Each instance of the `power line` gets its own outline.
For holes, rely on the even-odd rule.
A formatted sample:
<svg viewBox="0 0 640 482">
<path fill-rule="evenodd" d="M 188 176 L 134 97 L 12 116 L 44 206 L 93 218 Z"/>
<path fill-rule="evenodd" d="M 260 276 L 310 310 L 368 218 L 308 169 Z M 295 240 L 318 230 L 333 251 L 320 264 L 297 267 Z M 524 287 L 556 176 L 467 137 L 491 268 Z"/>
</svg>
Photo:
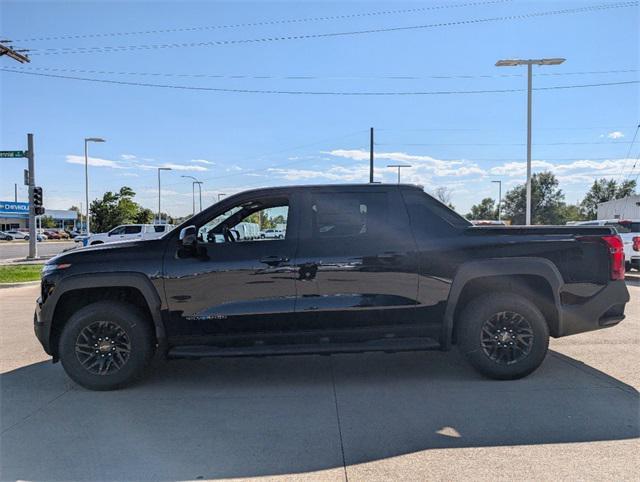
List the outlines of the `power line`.
<svg viewBox="0 0 640 482">
<path fill-rule="evenodd" d="M 378 143 L 375 145 L 392 145 L 415 146 L 524 146 L 524 143 L 384 143 L 380 144 Z M 598 141 L 594 142 L 563 142 L 541 143 L 533 143 L 537 146 L 548 146 L 571 145 L 606 145 L 629 144 L 631 143 L 627 141 L 603 142 Z"/>
<path fill-rule="evenodd" d="M 437 23 L 421 25 L 382 28 L 352 31 L 267 37 L 252 39 L 220 40 L 216 41 L 177 43 L 116 46 L 51 48 L 41 49 L 34 49 L 32 55 L 51 55 L 85 53 L 99 53 L 140 50 L 154 50 L 172 48 L 184 48 L 233 45 L 282 41 L 331 38 L 389 32 L 408 31 L 444 27 L 487 23 L 562 15 L 630 7 L 638 5 L 638 1 L 628 1 L 612 4 L 603 4 L 578 8 L 547 11 L 513 15 Z"/>
<path fill-rule="evenodd" d="M 628 159 L 630 155 L 637 136 L 638 132 L 640 129 L 640 124 L 638 124 L 635 130 L 632 140 L 629 144 L 629 148 L 626 156 L 625 159 Z M 638 159 L 636 159 L 628 175 L 625 176 L 625 180 L 632 175 L 633 171 L 634 171 L 638 161 Z M 624 172 L 626 166 L 623 164 L 622 169 L 620 174 L 621 176 L 625 173 Z"/>
<path fill-rule="evenodd" d="M 275 90 L 263 90 L 190 86 L 180 85 L 133 82 L 110 79 L 101 79 L 21 71 L 3 68 L 0 71 L 24 75 L 99 83 L 155 88 L 198 91 L 207 91 L 229 93 L 254 94 L 310 95 L 325 96 L 411 96 L 438 95 L 473 94 L 507 93 L 522 92 L 526 89 L 497 89 L 442 91 L 415 91 L 395 92 L 319 91 Z M 532 89 L 537 91 L 560 90 L 609 86 L 616 86 L 638 84 L 640 80 L 559 86 L 539 87 Z"/>
<path fill-rule="evenodd" d="M 248 23 L 243 23 L 189 27 L 165 29 L 157 29 L 137 31 L 115 32 L 84 34 L 73 34 L 58 36 L 50 36 L 20 39 L 19 41 L 26 42 L 56 40 L 79 39 L 109 37 L 188 32 L 205 31 L 224 29 L 231 29 L 249 27 L 256 27 L 289 24 L 316 22 L 389 15 L 421 12 L 454 8 L 481 6 L 511 2 L 513 0 L 491 0 L 487 1 L 482 1 L 440 5 L 416 8 L 378 11 L 326 16 L 300 18 L 296 19 L 279 19 Z"/>
<path fill-rule="evenodd" d="M 436 79 L 467 79 L 490 78 L 507 78 L 522 77 L 526 74 L 497 74 L 493 75 L 483 74 L 446 74 L 423 76 L 397 75 L 376 75 L 342 76 L 302 75 L 290 75 L 284 76 L 266 75 L 230 74 L 204 74 L 145 72 L 94 70 L 48 67 L 28 67 L 18 66 L 13 68 L 28 71 L 37 71 L 71 73 L 109 75 L 146 76 L 161 77 L 200 78 L 228 79 L 275 80 L 413 80 Z M 563 76 L 632 73 L 638 72 L 640 69 L 621 69 L 617 70 L 587 71 L 575 72 L 546 73 L 533 74 L 537 76 Z"/>
</svg>

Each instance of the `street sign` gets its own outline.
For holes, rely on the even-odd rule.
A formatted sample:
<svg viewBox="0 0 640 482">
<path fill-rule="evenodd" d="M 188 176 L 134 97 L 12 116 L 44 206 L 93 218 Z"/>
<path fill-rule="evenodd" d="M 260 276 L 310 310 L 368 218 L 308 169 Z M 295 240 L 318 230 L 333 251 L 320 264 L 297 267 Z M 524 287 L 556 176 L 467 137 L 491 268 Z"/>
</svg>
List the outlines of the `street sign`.
<svg viewBox="0 0 640 482">
<path fill-rule="evenodd" d="M 29 173 L 28 169 L 24 169 L 24 185 L 27 186 L 29 185 Z"/>
<path fill-rule="evenodd" d="M 0 158 L 26 158 L 27 156 L 27 151 L 0 151 Z"/>
</svg>

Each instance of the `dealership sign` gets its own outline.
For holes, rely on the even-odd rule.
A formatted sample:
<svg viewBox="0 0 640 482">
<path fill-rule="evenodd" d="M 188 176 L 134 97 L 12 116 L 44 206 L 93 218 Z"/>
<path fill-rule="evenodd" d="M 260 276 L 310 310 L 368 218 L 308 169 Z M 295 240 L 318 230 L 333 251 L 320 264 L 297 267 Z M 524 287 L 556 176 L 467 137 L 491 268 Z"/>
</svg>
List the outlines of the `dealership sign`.
<svg viewBox="0 0 640 482">
<path fill-rule="evenodd" d="M 28 218 L 29 212 L 29 203 L 20 202 L 0 201 L 0 217 L 9 218 Z"/>
</svg>

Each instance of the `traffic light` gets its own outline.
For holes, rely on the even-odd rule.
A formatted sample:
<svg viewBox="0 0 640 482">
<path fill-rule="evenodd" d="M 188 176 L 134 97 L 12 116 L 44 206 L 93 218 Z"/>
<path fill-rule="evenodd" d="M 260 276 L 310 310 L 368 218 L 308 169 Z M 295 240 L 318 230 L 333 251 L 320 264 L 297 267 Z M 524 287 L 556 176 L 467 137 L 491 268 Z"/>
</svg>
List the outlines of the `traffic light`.
<svg viewBox="0 0 640 482">
<path fill-rule="evenodd" d="M 41 187 L 37 186 L 33 188 L 33 201 L 35 213 L 36 215 L 40 215 L 44 214 L 45 210 L 43 206 L 43 192 Z"/>
</svg>

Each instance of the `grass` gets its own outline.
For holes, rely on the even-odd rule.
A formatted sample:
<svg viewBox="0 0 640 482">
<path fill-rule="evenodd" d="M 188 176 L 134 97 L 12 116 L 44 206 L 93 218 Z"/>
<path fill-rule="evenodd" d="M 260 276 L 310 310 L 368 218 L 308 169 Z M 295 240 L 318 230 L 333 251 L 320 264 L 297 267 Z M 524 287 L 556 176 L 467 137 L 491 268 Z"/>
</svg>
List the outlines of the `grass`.
<svg viewBox="0 0 640 482">
<path fill-rule="evenodd" d="M 40 275 L 43 264 L 27 264 L 29 265 L 0 266 L 0 283 L 11 283 L 31 281 L 36 281 L 40 279 Z"/>
</svg>

